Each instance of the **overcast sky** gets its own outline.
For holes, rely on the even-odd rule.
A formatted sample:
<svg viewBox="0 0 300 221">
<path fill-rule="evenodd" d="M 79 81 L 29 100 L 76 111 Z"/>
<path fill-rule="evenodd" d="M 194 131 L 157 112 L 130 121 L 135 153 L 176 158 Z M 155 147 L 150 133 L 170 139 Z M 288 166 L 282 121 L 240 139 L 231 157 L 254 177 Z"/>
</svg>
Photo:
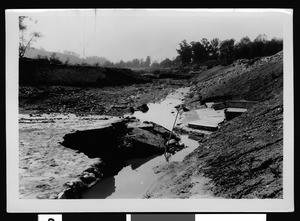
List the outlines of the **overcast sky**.
<svg viewBox="0 0 300 221">
<path fill-rule="evenodd" d="M 75 10 L 64 10 L 45 12 L 35 12 L 30 14 L 26 14 L 39 21 L 29 27 L 29 31 L 40 31 L 44 37 L 36 41 L 32 46 L 38 48 L 42 47 L 46 50 L 60 52 L 67 50 L 73 51 L 81 55 L 82 57 L 95 55 L 105 57 L 114 62 L 122 60 L 126 61 L 135 58 L 146 58 L 147 55 L 151 56 L 152 61 L 156 60 L 160 61 L 166 58 L 172 59 L 177 56 L 176 48 L 179 48 L 179 43 L 185 38 L 188 42 L 195 41 L 199 41 L 203 38 L 210 40 L 217 37 L 221 40 L 232 38 L 239 40 L 246 35 L 252 40 L 260 34 L 266 34 L 270 40 L 272 37 L 282 38 L 283 34 L 283 27 L 282 18 L 277 13 L 271 12 L 266 13 L 242 12 L 203 12 L 199 11 L 143 10 L 87 10 L 83 11 Z"/>
</svg>

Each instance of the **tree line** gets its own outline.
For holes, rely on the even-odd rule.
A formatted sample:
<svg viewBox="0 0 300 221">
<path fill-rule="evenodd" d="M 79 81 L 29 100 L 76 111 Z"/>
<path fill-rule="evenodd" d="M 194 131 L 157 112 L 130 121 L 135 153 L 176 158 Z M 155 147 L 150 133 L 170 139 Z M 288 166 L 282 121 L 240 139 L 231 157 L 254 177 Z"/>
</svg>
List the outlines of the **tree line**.
<svg viewBox="0 0 300 221">
<path fill-rule="evenodd" d="M 147 56 L 145 60 L 143 58 L 141 59 L 136 58 L 125 62 L 126 61 L 121 60 L 118 62 L 114 63 L 110 61 L 105 61 L 102 66 L 104 67 L 119 68 L 149 68 L 151 64 L 151 60 L 150 56 Z"/>
<path fill-rule="evenodd" d="M 179 49 L 176 49 L 179 56 L 180 60 L 183 65 L 192 64 L 200 64 L 207 61 L 212 60 L 217 60 L 224 64 L 228 64 L 232 63 L 235 59 L 252 59 L 256 57 L 269 56 L 275 54 L 283 49 L 283 40 L 275 38 L 268 40 L 266 34 L 259 34 L 252 42 L 248 36 L 242 38 L 240 41 L 236 42 L 235 39 L 228 39 L 221 41 L 217 38 L 215 38 L 210 41 L 204 38 L 199 42 L 192 41 L 191 43 L 187 43 L 184 39 L 179 45 Z"/>
<path fill-rule="evenodd" d="M 267 36 L 264 34 L 259 34 L 252 42 L 248 36 L 246 36 L 236 42 L 235 39 L 228 39 L 221 41 L 217 38 L 215 38 L 209 41 L 205 38 L 200 41 L 193 41 L 189 43 L 185 40 L 179 43 L 179 49 L 176 49 L 178 56 L 172 60 L 168 58 L 165 59 L 160 62 L 156 61 L 151 62 L 151 57 L 147 56 L 145 60 L 136 58 L 125 62 L 123 60 L 114 63 L 106 59 L 106 61 L 102 64 L 94 63 L 94 66 L 100 66 L 114 68 L 151 68 L 155 69 L 176 67 L 183 65 L 195 64 L 200 65 L 205 63 L 211 61 L 227 65 L 238 59 L 252 59 L 258 57 L 269 56 L 275 54 L 283 49 L 283 39 L 272 38 L 271 40 L 267 40 Z M 58 58 L 54 52 L 49 59 L 50 63 L 63 64 Z M 86 62 L 77 65 L 90 65 Z M 63 63 L 67 65 L 69 64 L 68 59 Z M 43 57 L 37 57 L 40 59 Z M 44 57 L 43 59 L 48 59 Z"/>
</svg>

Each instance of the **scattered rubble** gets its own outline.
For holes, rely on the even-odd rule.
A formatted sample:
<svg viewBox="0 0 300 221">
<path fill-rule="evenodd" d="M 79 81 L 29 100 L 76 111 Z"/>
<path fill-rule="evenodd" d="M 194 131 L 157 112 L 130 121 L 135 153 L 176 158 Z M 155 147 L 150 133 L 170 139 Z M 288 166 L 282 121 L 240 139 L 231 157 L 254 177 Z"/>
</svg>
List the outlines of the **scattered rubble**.
<svg viewBox="0 0 300 221">
<path fill-rule="evenodd" d="M 147 111 L 146 103 L 156 102 L 166 97 L 168 94 L 187 83 L 183 81 L 178 85 L 176 79 L 171 82 L 164 80 L 158 80 L 154 83 L 138 84 L 127 86 L 105 87 L 104 88 L 55 86 L 39 86 L 41 87 L 23 86 L 19 86 L 19 109 L 20 113 L 73 113 L 79 115 L 106 115 L 121 116 L 127 113 L 132 113 L 140 110 Z M 172 84 L 173 81 L 176 84 Z"/>
</svg>

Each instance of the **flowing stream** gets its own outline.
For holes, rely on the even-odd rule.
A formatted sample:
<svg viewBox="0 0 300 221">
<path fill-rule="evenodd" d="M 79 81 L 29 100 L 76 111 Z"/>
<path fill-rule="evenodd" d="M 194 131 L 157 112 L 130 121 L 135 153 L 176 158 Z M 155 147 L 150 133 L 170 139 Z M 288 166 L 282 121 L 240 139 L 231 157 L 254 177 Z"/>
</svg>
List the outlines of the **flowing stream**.
<svg viewBox="0 0 300 221">
<path fill-rule="evenodd" d="M 82 199 L 102 199 L 106 198 L 115 199 L 141 199 L 150 187 L 161 175 L 160 173 L 156 174 L 153 169 L 155 167 L 167 163 L 163 154 L 159 156 L 153 156 L 141 159 L 135 159 L 128 162 L 128 166 L 124 167 L 117 175 L 108 177 L 105 178 L 82 194 Z M 158 103 L 152 103 L 148 104 L 149 110 L 145 114 L 139 111 L 134 113 L 132 116 L 134 116 L 142 121 L 151 121 L 161 125 L 170 130 L 171 130 L 177 113 L 174 106 L 181 104 L 184 97 L 189 91 L 189 87 L 181 88 L 170 94 L 163 100 Z M 181 140 L 187 147 L 171 156 L 168 162 L 177 161 L 182 161 L 184 157 L 198 147 L 198 142 L 188 138 L 188 135 L 181 135 Z M 213 118 L 216 112 L 210 108 L 204 108 L 204 113 L 209 114 L 213 113 Z M 222 114 L 217 116 L 222 118 Z"/>
</svg>

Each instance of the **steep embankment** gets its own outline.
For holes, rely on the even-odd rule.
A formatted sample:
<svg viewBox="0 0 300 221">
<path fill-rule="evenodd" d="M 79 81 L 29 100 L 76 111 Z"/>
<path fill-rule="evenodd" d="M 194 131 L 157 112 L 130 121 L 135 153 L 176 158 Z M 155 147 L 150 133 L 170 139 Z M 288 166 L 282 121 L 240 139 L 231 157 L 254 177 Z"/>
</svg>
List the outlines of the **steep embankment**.
<svg viewBox="0 0 300 221">
<path fill-rule="evenodd" d="M 67 65 L 51 64 L 47 61 L 32 59 L 24 58 L 19 60 L 19 85 L 38 85 L 36 86 L 44 85 L 56 85 L 79 86 L 94 86 L 99 87 L 106 86 L 127 85 L 135 83 L 141 83 L 146 81 L 143 77 L 133 71 L 129 69 L 105 68 L 101 67 L 85 66 L 73 66 Z"/>
<path fill-rule="evenodd" d="M 248 67 L 240 64 L 235 64 L 230 67 L 215 67 L 215 71 L 209 70 L 211 77 L 205 71 L 194 79 L 195 85 L 186 103 L 191 106 L 197 106 L 200 102 L 215 101 L 223 101 L 229 99 L 240 99 L 255 100 L 260 102 L 242 115 L 230 121 L 225 122 L 218 131 L 212 134 L 209 139 L 200 144 L 196 150 L 185 158 L 182 162 L 165 169 L 165 174 L 151 187 L 146 196 L 150 198 L 178 198 L 205 197 L 206 193 L 214 197 L 231 198 L 283 198 L 282 173 L 283 149 L 283 76 L 282 53 L 278 53 L 270 58 L 260 60 Z M 198 82 L 199 78 L 203 80 Z"/>
</svg>

